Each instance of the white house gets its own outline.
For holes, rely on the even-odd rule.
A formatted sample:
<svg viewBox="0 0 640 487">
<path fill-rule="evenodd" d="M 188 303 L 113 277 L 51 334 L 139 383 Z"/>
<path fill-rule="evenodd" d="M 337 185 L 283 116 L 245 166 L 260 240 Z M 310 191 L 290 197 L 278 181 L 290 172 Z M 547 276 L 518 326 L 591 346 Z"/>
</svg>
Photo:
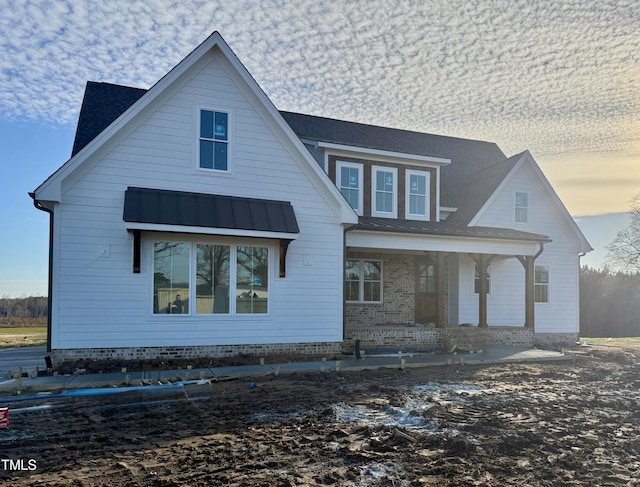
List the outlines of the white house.
<svg viewBox="0 0 640 487">
<path fill-rule="evenodd" d="M 51 214 L 49 346 L 56 361 L 77 358 L 129 358 L 213 356 L 253 353 L 332 354 L 356 346 L 436 347 L 463 334 L 475 340 L 533 344 L 535 340 L 561 342 L 577 339 L 579 255 L 592 250 L 528 151 L 508 159 L 495 144 L 426 134 L 278 111 L 217 32 L 213 34 L 149 90 L 88 82 L 71 158 L 32 193 L 36 207 Z"/>
</svg>

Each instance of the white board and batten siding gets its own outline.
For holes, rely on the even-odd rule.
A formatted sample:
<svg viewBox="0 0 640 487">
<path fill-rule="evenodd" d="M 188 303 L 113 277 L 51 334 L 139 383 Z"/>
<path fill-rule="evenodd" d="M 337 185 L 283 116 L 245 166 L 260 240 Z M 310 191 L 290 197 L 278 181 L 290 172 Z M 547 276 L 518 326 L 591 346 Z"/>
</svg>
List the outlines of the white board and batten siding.
<svg viewBox="0 0 640 487">
<path fill-rule="evenodd" d="M 343 236 L 339 204 L 327 197 L 326 191 L 305 165 L 309 164 L 288 140 L 256 98 L 229 71 L 227 62 L 214 49 L 178 89 L 157 100 L 141 117 L 128 126 L 79 171 L 65 181 L 62 187 L 62 201 L 55 213 L 54 244 L 56 248 L 52 345 L 53 349 L 164 346 L 217 345 L 316 342 L 342 341 L 342 282 Z M 132 272 L 133 241 L 123 222 L 123 196 L 128 186 L 291 201 L 300 229 L 299 237 L 290 244 L 286 262 L 287 277 L 278 278 L 278 240 L 258 239 L 250 242 L 270 248 L 269 315 L 233 316 L 182 316 L 153 314 L 153 241 L 163 236 L 143 231 L 141 274 Z M 196 160 L 198 108 L 216 109 L 230 113 L 229 175 L 198 170 Z M 193 241 L 201 236 L 174 234 L 170 239 Z"/>
<path fill-rule="evenodd" d="M 490 202 L 475 223 L 479 226 L 508 227 L 520 230 L 549 236 L 553 241 L 545 244 L 543 253 L 536 259 L 536 264 L 549 266 L 549 303 L 535 303 L 535 333 L 577 333 L 579 329 L 579 262 L 580 244 L 578 236 L 558 207 L 558 203 L 543 184 L 537 170 L 526 160 L 516 171 Z M 524 267 L 515 259 L 499 259 L 491 263 L 491 292 L 487 298 L 488 324 L 505 325 L 521 325 L 524 321 Z M 460 280 L 461 321 L 477 322 L 478 296 L 473 293 L 474 267 L 472 260 L 463 259 L 460 265 L 461 269 Z M 515 222 L 515 192 L 528 192 L 528 220 L 526 224 Z M 513 323 L 513 316 L 522 317 L 520 321 Z"/>
</svg>

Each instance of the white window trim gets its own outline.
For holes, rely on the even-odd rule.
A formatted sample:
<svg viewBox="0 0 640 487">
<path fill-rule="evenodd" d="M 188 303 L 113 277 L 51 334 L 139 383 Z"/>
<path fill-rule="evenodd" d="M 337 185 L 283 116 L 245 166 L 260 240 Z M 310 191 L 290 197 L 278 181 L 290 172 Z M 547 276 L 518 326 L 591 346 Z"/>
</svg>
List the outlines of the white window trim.
<svg viewBox="0 0 640 487">
<path fill-rule="evenodd" d="M 345 260 L 359 262 L 360 266 L 359 293 L 360 300 L 347 300 L 346 303 L 353 304 L 383 304 L 384 274 L 384 267 L 383 261 L 378 259 L 356 258 L 348 258 Z M 364 262 L 374 262 L 379 263 L 380 267 L 380 301 L 365 301 L 364 298 L 364 269 L 363 271 Z M 346 283 L 346 275 L 344 278 Z"/>
<path fill-rule="evenodd" d="M 551 301 L 551 265 L 544 263 L 534 263 L 534 303 L 537 307 L 539 305 L 544 306 L 550 305 Z M 537 285 L 544 285 L 536 283 L 535 278 L 535 268 L 540 266 L 546 267 L 548 273 L 549 279 L 546 285 L 547 289 L 547 301 L 535 301 L 535 289 Z"/>
<path fill-rule="evenodd" d="M 354 210 L 358 216 L 363 216 L 364 187 L 363 183 L 364 177 L 364 169 L 363 164 L 337 160 L 336 163 L 336 186 L 341 193 L 341 168 L 353 168 L 358 169 L 358 191 L 359 189 L 358 202 L 359 208 Z"/>
<path fill-rule="evenodd" d="M 512 201 L 513 205 L 513 220 L 514 224 L 519 225 L 528 225 L 530 218 L 530 191 L 516 190 L 513 193 L 513 197 Z M 525 194 L 527 195 L 527 207 L 519 207 L 522 208 L 526 208 L 526 221 L 518 221 L 516 216 L 517 214 L 517 210 L 516 201 L 518 193 Z"/>
<path fill-rule="evenodd" d="M 396 167 L 380 166 L 373 165 L 371 169 L 371 214 L 373 217 L 392 218 L 397 218 L 397 207 L 398 193 L 397 189 L 398 183 L 398 171 Z M 376 179 L 377 173 L 382 171 L 383 172 L 393 172 L 393 179 L 392 211 L 388 212 L 376 211 Z"/>
<path fill-rule="evenodd" d="M 168 320 L 175 319 L 199 321 L 221 321 L 231 319 L 244 321 L 257 320 L 271 320 L 273 307 L 276 300 L 271 287 L 275 281 L 276 258 L 277 250 L 271 242 L 258 242 L 253 239 L 242 239 L 223 237 L 214 239 L 206 238 L 199 238 L 187 239 L 173 235 L 160 233 L 147 240 L 144 246 L 147 250 L 148 256 L 147 262 L 150 270 L 149 293 L 148 301 L 150 305 L 150 311 L 149 320 Z M 153 313 L 154 275 L 154 246 L 155 242 L 166 242 L 185 243 L 190 245 L 190 255 L 189 286 L 188 313 L 182 314 Z M 214 244 L 230 246 L 230 260 L 232 264 L 230 270 L 229 313 L 209 314 L 199 314 L 195 312 L 196 301 L 196 248 L 197 244 Z M 236 313 L 236 297 L 234 293 L 237 283 L 237 247 L 243 246 L 264 247 L 268 248 L 268 264 L 269 294 L 267 306 L 267 313 Z"/>
<path fill-rule="evenodd" d="M 230 175 L 233 173 L 233 149 L 235 145 L 233 139 L 235 131 L 233 128 L 233 115 L 232 110 L 207 106 L 197 106 L 194 113 L 195 139 L 195 164 L 196 170 L 205 174 Z M 201 112 L 203 110 L 223 113 L 227 113 L 228 118 L 227 122 L 228 124 L 227 131 L 228 129 L 227 146 L 227 169 L 225 170 L 204 168 L 200 167 L 200 134 Z"/>
<path fill-rule="evenodd" d="M 419 171 L 406 169 L 405 178 L 405 213 L 406 219 L 428 221 L 430 220 L 430 207 L 431 209 L 430 198 L 431 194 L 430 181 L 431 173 L 428 171 Z M 425 209 L 426 213 L 423 215 L 410 213 L 410 177 L 413 175 L 425 177 L 425 185 L 426 194 L 425 192 L 426 204 Z"/>
</svg>

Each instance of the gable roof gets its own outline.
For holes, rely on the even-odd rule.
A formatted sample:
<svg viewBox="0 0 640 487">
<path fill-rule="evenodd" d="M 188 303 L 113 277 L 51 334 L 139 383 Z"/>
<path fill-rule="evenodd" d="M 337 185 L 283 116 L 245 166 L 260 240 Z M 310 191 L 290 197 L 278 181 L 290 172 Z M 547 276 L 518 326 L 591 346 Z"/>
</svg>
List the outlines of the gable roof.
<svg viewBox="0 0 640 487">
<path fill-rule="evenodd" d="M 529 151 L 525 151 L 510 158 L 509 171 L 501 179 L 498 185 L 495 189 L 486 199 L 483 205 L 470 220 L 469 225 L 473 226 L 479 221 L 485 211 L 500 192 L 509 182 L 520 168 L 525 164 L 529 164 L 542 187 L 545 195 L 547 199 L 558 215 L 564 222 L 566 227 L 572 232 L 577 240 L 579 252 L 588 252 L 594 250 L 591 246 L 573 218 L 571 216 L 552 186 Z"/>
<path fill-rule="evenodd" d="M 506 159 L 504 154 L 495 143 L 396 129 L 297 113 L 280 111 L 281 115 L 299 138 L 358 147 L 449 159 L 453 162 L 441 168 L 441 205 L 459 208 L 448 220 L 458 224 L 468 224 L 514 164 L 514 158 Z M 106 83 L 90 82 L 87 85 L 80 113 L 72 155 L 77 153 L 147 92 L 147 90 Z"/>
<path fill-rule="evenodd" d="M 148 90 L 141 90 L 115 85 L 98 83 L 92 84 L 90 92 L 84 95 L 91 98 L 99 91 L 104 97 L 101 101 L 109 106 L 102 110 L 90 110 L 93 106 L 91 99 L 83 103 L 71 158 L 34 190 L 34 198 L 39 201 L 61 201 L 61 182 L 74 172 L 125 128 L 129 126 L 153 107 L 155 102 L 209 53 L 215 50 L 236 74 L 248 93 L 260 103 L 285 140 L 293 146 L 299 156 L 296 161 L 308 164 L 309 176 L 316 179 L 317 186 L 336 206 L 341 223 L 348 224 L 357 222 L 357 216 L 335 185 L 333 185 L 299 139 L 283 119 L 273 104 L 218 32 L 214 32 L 154 85 Z M 119 110 L 124 110 L 117 116 Z"/>
<path fill-rule="evenodd" d="M 356 215 L 337 189 L 313 160 L 301 140 L 310 139 L 314 141 L 421 156 L 446 159 L 452 163 L 440 166 L 440 202 L 442 207 L 458 208 L 445 222 L 458 228 L 473 226 L 479 214 L 520 163 L 527 152 L 507 158 L 495 143 L 371 125 L 277 110 L 219 34 L 215 32 L 149 90 L 106 83 L 88 82 L 81 109 L 71 159 L 36 189 L 36 193 L 53 180 L 60 179 L 87 158 L 87 153 L 82 152 L 86 147 L 89 154 L 107 140 L 133 117 L 152 102 L 165 89 L 209 50 L 217 46 L 236 69 L 252 91 L 262 102 L 285 133 L 298 148 L 330 192 L 341 202 L 343 222 L 354 223 L 358 220 Z M 535 162 L 532 162 L 563 215 L 575 229 L 583 249 L 587 251 L 590 247 Z M 521 232 L 520 237 L 527 239 L 526 232 Z M 543 236 L 531 234 L 531 238 L 536 239 Z"/>
</svg>

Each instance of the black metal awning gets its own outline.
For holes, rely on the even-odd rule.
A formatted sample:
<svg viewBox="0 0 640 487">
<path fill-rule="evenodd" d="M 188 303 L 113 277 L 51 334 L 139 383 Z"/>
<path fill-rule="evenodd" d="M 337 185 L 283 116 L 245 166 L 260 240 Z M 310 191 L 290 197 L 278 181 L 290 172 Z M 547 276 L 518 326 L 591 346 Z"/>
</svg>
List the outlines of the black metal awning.
<svg viewBox="0 0 640 487">
<path fill-rule="evenodd" d="M 143 188 L 129 187 L 125 193 L 123 218 L 125 222 L 164 225 L 176 225 L 186 227 L 196 227 L 295 234 L 300 232 L 291 202 L 207 194 Z"/>
<path fill-rule="evenodd" d="M 194 229 L 203 229 L 201 233 L 263 237 L 280 239 L 280 277 L 286 277 L 286 255 L 289 244 L 300 231 L 291 202 L 166 190 L 130 187 L 125 191 L 123 219 L 134 235 L 133 256 L 133 273 L 140 273 L 141 245 L 140 230 L 167 230 L 166 226 L 174 226 L 175 231 L 194 233 Z"/>
</svg>

